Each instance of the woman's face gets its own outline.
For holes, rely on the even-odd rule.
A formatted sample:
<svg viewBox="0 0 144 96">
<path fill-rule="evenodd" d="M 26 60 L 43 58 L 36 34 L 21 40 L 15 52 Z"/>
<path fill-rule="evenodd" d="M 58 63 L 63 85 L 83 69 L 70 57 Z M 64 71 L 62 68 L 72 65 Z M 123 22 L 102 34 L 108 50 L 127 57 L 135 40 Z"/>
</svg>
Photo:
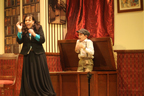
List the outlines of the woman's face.
<svg viewBox="0 0 144 96">
<path fill-rule="evenodd" d="M 25 23 L 27 28 L 29 29 L 33 26 L 34 22 L 32 19 L 32 17 L 29 17 L 29 16 L 25 18 Z"/>
</svg>

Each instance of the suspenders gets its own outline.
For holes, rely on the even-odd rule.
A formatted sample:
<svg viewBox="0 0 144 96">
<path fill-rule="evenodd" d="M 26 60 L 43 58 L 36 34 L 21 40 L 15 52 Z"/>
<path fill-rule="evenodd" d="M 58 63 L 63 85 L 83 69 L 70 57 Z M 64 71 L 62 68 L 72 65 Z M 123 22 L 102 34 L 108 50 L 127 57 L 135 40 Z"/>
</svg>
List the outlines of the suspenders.
<svg viewBox="0 0 144 96">
<path fill-rule="evenodd" d="M 87 40 L 85 43 L 86 49 L 87 47 Z M 86 57 L 88 57 L 88 53 L 86 53 Z"/>
</svg>

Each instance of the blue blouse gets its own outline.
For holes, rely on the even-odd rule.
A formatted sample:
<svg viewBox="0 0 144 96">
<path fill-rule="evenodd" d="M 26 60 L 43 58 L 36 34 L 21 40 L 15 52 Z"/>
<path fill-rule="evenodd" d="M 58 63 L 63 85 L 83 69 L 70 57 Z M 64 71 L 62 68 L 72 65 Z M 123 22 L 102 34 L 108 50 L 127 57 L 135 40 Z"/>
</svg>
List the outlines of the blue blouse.
<svg viewBox="0 0 144 96">
<path fill-rule="evenodd" d="M 37 34 L 36 35 L 34 38 L 38 41 L 40 41 L 40 36 L 41 35 Z M 19 39 L 22 39 L 22 32 L 18 32 L 17 35 Z M 29 32 L 29 37 L 31 37 L 31 34 Z"/>
</svg>

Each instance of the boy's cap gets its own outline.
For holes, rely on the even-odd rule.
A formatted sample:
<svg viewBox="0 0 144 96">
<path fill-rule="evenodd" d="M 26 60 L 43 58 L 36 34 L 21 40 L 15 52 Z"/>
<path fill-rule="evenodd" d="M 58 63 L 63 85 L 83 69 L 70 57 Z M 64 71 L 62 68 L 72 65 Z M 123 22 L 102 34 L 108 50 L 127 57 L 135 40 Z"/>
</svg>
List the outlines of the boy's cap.
<svg viewBox="0 0 144 96">
<path fill-rule="evenodd" d="M 85 29 L 81 29 L 75 32 L 81 33 L 85 35 L 87 35 L 87 38 L 90 34 L 91 33 L 87 30 Z"/>
</svg>

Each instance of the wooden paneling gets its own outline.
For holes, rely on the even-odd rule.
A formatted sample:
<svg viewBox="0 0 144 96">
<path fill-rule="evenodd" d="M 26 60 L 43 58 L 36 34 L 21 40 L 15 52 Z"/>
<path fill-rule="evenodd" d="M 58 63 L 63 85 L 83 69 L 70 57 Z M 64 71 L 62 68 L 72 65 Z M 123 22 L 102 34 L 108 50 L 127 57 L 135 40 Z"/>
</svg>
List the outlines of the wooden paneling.
<svg viewBox="0 0 144 96">
<path fill-rule="evenodd" d="M 98 88 L 98 96 L 108 96 L 106 95 L 107 93 L 107 75 L 106 74 L 102 75 L 104 74 L 100 74 L 97 76 L 98 80 L 98 84 L 97 82 L 98 86 L 97 84 Z"/>
<path fill-rule="evenodd" d="M 107 71 L 110 70 L 108 71 L 116 70 L 116 66 L 114 58 L 113 50 L 112 48 L 111 39 L 107 37 L 103 38 L 94 38 L 90 39 L 93 41 L 94 48 L 94 52 L 95 51 L 93 60 L 94 62 L 94 66 L 93 71 L 105 71 L 103 70 Z M 60 48 L 60 54 L 61 64 L 64 71 L 76 71 L 78 66 L 78 60 L 79 62 L 78 55 L 75 51 L 76 40 L 58 40 L 59 50 Z"/>
<path fill-rule="evenodd" d="M 60 79 L 59 75 L 54 74 L 51 78 L 51 81 L 53 81 L 53 86 L 55 90 L 55 91 L 57 94 L 57 96 L 60 96 Z"/>
<path fill-rule="evenodd" d="M 113 74 L 110 74 L 109 77 L 109 96 L 115 95 L 116 96 L 117 96 L 117 90 L 119 90 L 115 87 L 117 87 L 117 75 Z"/>
<path fill-rule="evenodd" d="M 56 72 L 50 73 L 51 79 L 55 90 L 57 94 L 57 96 L 88 96 L 88 82 L 87 73 L 85 72 L 77 72 L 73 71 L 69 72 L 68 71 L 66 72 Z M 117 72 L 115 71 L 102 71 L 104 72 L 99 71 L 97 72 L 95 71 L 91 72 L 92 76 L 90 82 L 90 96 L 117 96 Z"/>
<path fill-rule="evenodd" d="M 67 74 L 63 74 L 61 75 L 62 77 L 62 83 L 61 81 L 62 85 L 62 96 L 69 96 L 67 95 L 72 96 L 76 96 L 77 93 L 78 95 L 78 89 L 77 84 L 78 86 L 77 81 L 78 81 L 77 78 L 77 74 L 70 74 L 72 75 Z"/>
</svg>

